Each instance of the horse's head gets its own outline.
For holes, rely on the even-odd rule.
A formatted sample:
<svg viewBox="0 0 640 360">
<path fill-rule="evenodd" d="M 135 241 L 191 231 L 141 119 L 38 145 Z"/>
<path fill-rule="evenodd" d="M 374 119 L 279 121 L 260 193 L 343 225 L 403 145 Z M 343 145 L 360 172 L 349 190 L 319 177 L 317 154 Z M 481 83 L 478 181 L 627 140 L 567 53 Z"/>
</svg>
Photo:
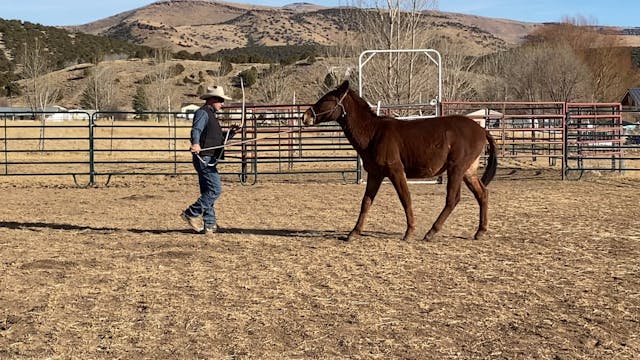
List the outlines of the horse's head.
<svg viewBox="0 0 640 360">
<path fill-rule="evenodd" d="M 349 83 L 346 79 L 341 85 L 323 96 L 303 114 L 303 123 L 307 126 L 330 121 L 336 121 L 346 115 L 346 111 L 342 103 L 349 91 Z"/>
</svg>

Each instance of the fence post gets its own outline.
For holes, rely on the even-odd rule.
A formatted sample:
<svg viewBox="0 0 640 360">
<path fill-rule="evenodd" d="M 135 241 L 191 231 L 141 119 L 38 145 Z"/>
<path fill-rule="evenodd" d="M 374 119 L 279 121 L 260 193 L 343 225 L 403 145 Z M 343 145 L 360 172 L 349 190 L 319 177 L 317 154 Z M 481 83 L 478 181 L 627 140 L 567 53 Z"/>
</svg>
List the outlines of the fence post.
<svg viewBox="0 0 640 360">
<path fill-rule="evenodd" d="M 247 146 L 246 142 L 247 136 L 246 125 L 246 121 L 244 126 L 240 129 L 241 133 L 241 157 L 240 155 L 241 161 L 241 170 L 240 179 L 241 183 L 242 183 L 246 182 L 247 178 Z"/>
<path fill-rule="evenodd" d="M 95 181 L 95 167 L 94 150 L 95 146 L 94 141 L 94 137 L 95 117 L 97 113 L 95 113 L 90 115 L 89 120 L 89 186 L 94 186 L 96 182 Z"/>
<path fill-rule="evenodd" d="M 567 110 L 567 106 L 565 102 L 564 109 L 565 113 L 563 119 L 563 147 L 562 152 L 561 175 L 561 179 L 566 181 L 566 176 L 568 157 L 568 130 L 569 118 L 570 116 Z"/>
<path fill-rule="evenodd" d="M 174 176 L 177 176 L 177 118 L 174 113 L 173 116 L 173 144 L 174 170 Z M 188 119 L 188 114 L 187 117 Z"/>
</svg>

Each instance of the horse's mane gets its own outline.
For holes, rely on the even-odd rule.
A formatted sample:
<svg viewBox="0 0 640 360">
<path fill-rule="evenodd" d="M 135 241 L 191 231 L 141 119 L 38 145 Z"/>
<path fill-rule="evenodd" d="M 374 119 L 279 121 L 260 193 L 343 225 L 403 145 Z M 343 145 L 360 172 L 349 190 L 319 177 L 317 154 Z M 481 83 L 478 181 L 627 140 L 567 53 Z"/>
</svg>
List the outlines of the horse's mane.
<svg viewBox="0 0 640 360">
<path fill-rule="evenodd" d="M 378 116 L 371 108 L 370 104 L 364 99 L 357 94 L 354 90 L 350 89 L 348 90 L 349 92 L 351 97 L 355 102 L 357 106 L 363 109 L 363 111 L 368 111 L 369 114 L 375 117 L 379 117 Z"/>
</svg>

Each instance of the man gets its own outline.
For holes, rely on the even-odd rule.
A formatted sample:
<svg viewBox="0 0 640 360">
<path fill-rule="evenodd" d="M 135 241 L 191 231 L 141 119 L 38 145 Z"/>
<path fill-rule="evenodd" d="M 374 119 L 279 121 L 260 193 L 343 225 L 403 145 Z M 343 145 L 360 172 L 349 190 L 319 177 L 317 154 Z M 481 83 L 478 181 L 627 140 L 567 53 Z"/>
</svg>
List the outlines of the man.
<svg viewBox="0 0 640 360">
<path fill-rule="evenodd" d="M 187 222 L 192 229 L 199 233 L 212 234 L 218 231 L 216 215 L 214 209 L 214 203 L 220 195 L 222 190 L 221 181 L 217 168 L 217 163 L 222 153 L 225 141 L 231 138 L 240 127 L 233 125 L 227 134 L 223 132 L 216 115 L 222 108 L 225 100 L 232 100 L 224 94 L 224 89 L 220 86 L 209 86 L 200 97 L 206 103 L 195 112 L 190 137 L 191 145 L 192 161 L 199 178 L 200 198 L 181 213 L 181 218 Z"/>
</svg>

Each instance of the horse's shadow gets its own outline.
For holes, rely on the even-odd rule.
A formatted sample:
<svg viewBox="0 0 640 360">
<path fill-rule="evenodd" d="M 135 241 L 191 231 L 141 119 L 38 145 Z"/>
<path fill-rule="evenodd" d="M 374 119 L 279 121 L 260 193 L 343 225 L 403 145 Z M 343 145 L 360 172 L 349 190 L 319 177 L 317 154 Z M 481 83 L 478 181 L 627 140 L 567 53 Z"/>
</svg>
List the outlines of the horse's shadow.
<svg viewBox="0 0 640 360">
<path fill-rule="evenodd" d="M 298 238 L 323 238 L 333 240 L 347 240 L 348 231 L 328 230 L 314 230 L 308 229 L 304 230 L 300 229 L 268 229 L 246 228 L 225 228 L 220 231 L 221 233 L 244 234 L 270 236 L 295 237 Z M 399 233 L 368 231 L 360 235 L 360 237 L 366 237 L 370 236 L 381 237 L 396 237 L 402 234 Z"/>
<path fill-rule="evenodd" d="M 124 231 L 139 234 L 145 233 L 154 234 L 195 234 L 191 229 L 165 229 L 123 228 L 111 227 L 89 226 L 60 223 L 32 222 L 0 221 L 0 228 L 16 229 L 27 229 L 31 230 L 44 229 L 59 230 L 79 232 L 92 232 L 107 233 Z M 332 230 L 294 229 L 251 228 L 225 227 L 218 232 L 222 234 L 240 234 L 264 236 L 276 236 L 298 238 L 319 238 L 335 240 L 346 240 L 348 232 Z M 400 233 L 376 232 L 365 232 L 361 236 L 391 237 Z"/>
<path fill-rule="evenodd" d="M 247 228 L 225 227 L 223 228 L 219 228 L 217 233 L 222 234 L 238 234 L 264 236 L 270 236 L 291 237 L 302 238 L 300 237 L 335 239 L 346 238 L 345 232 L 326 230 L 298 229 L 282 229 L 260 228 Z M 197 235 L 193 230 L 187 229 L 126 229 L 126 231 L 134 233 L 148 233 L 155 234 L 178 233 L 193 234 Z"/>
</svg>

